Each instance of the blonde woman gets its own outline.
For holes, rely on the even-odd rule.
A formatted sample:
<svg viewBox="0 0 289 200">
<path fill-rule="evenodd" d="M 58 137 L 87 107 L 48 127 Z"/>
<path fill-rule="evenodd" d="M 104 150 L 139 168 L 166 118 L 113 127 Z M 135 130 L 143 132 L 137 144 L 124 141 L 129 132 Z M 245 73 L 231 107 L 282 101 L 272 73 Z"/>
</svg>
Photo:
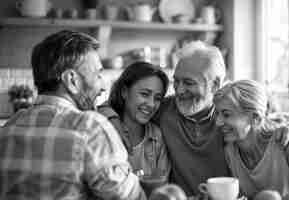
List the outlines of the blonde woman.
<svg viewBox="0 0 289 200">
<path fill-rule="evenodd" d="M 277 124 L 272 122 L 266 118 L 267 104 L 268 100 L 265 88 L 257 82 L 250 80 L 241 80 L 229 84 L 217 91 L 214 97 L 214 101 L 217 112 L 217 116 L 216 123 L 226 142 L 225 149 L 226 160 L 233 175 L 239 179 L 241 191 L 248 197 L 252 198 L 259 192 L 263 190 L 277 190 L 284 197 L 289 198 L 289 148 L 285 148 L 277 142 L 275 137 L 270 137 L 272 134 L 277 135 L 282 132 L 282 128 L 278 128 Z M 263 137 L 268 135 L 268 137 Z"/>
</svg>

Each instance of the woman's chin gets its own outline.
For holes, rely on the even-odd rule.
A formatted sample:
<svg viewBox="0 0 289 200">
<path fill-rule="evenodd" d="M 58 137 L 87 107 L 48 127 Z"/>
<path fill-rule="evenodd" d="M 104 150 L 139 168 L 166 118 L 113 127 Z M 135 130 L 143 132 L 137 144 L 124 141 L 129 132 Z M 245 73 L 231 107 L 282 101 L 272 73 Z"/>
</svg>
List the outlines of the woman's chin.
<svg viewBox="0 0 289 200">
<path fill-rule="evenodd" d="M 138 123 L 143 125 L 148 123 L 150 121 L 151 117 L 147 117 L 141 116 L 142 117 L 138 117 L 137 120 Z"/>
</svg>

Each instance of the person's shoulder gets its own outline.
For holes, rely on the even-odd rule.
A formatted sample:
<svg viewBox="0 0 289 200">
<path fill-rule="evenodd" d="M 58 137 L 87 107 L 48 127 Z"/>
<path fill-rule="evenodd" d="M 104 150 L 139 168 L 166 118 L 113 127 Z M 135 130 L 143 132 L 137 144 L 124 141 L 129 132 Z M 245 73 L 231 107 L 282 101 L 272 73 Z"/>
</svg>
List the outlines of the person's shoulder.
<svg viewBox="0 0 289 200">
<path fill-rule="evenodd" d="M 108 122 L 108 121 L 107 117 L 97 111 L 86 111 L 82 112 L 81 120 L 83 125 L 84 123 L 87 127 L 88 128 L 93 128 L 91 127 L 95 126 L 103 125 L 104 122 Z"/>
<path fill-rule="evenodd" d="M 83 118 L 81 124 L 81 125 L 83 129 L 80 128 L 79 130 L 85 132 L 86 136 L 85 141 L 88 145 L 88 147 L 95 149 L 109 148 L 108 149 L 106 153 L 110 152 L 109 153 L 112 158 L 113 157 L 123 158 L 125 161 L 127 158 L 127 152 L 123 143 L 116 129 L 106 117 L 96 111 L 85 111 L 81 114 L 83 114 Z M 96 144 L 98 145 L 93 145 Z"/>
<path fill-rule="evenodd" d="M 160 107 L 155 115 L 152 120 L 153 121 L 157 124 L 159 125 L 161 120 L 165 117 L 169 115 L 174 115 L 175 113 L 174 100 L 174 96 L 167 96 L 169 97 L 165 97 L 162 101 Z"/>
<path fill-rule="evenodd" d="M 98 106 L 97 111 L 98 112 L 108 118 L 110 118 L 119 117 L 117 113 L 115 111 L 107 102 L 104 102 L 104 103 Z"/>
<path fill-rule="evenodd" d="M 176 97 L 172 96 L 168 96 L 164 98 L 161 104 L 160 108 L 160 112 L 163 112 L 170 108 L 171 108 L 171 107 L 174 103 L 174 98 Z"/>
<path fill-rule="evenodd" d="M 162 132 L 159 126 L 153 122 L 150 122 L 146 125 L 150 127 L 151 133 L 149 133 L 153 136 L 152 137 L 159 141 L 163 141 L 163 137 Z"/>
<path fill-rule="evenodd" d="M 79 131 L 86 132 L 86 134 L 90 135 L 93 134 L 100 134 L 100 133 L 104 134 L 108 134 L 116 132 L 115 128 L 112 125 L 109 121 L 105 116 L 101 114 L 96 111 L 83 111 L 85 112 L 81 112 L 81 115 L 78 123 L 77 124 L 77 128 Z"/>
<path fill-rule="evenodd" d="M 169 96 L 168 96 L 164 98 L 163 103 L 164 105 L 168 105 L 173 103 L 175 98 L 175 96 L 173 95 Z"/>
<path fill-rule="evenodd" d="M 146 125 L 150 126 L 150 129 L 155 133 L 153 134 L 160 135 L 161 135 L 161 130 L 159 126 L 153 122 L 150 122 Z"/>
</svg>

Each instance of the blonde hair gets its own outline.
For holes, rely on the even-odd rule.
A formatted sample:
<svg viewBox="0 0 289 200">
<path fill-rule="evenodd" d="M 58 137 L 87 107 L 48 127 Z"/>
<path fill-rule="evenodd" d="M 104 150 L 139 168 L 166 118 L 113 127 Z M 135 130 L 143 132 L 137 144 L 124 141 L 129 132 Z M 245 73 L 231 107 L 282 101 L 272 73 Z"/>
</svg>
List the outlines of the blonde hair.
<svg viewBox="0 0 289 200">
<path fill-rule="evenodd" d="M 225 97 L 229 98 L 233 103 L 236 106 L 246 113 L 253 113 L 257 114 L 262 118 L 266 116 L 268 99 L 267 92 L 264 86 L 264 85 L 252 80 L 241 80 L 230 83 L 229 83 L 215 93 L 213 101 L 214 101 L 214 103 L 218 102 L 224 98 Z"/>
<path fill-rule="evenodd" d="M 209 68 L 208 72 L 211 77 L 213 77 L 212 79 L 218 78 L 219 79 L 221 84 L 222 84 L 225 78 L 226 74 L 226 69 L 223 57 L 218 47 L 210 45 L 198 40 L 199 41 L 193 41 L 185 45 L 180 49 L 177 52 L 177 56 L 179 60 L 185 58 L 194 57 L 192 56 L 197 55 L 199 58 L 207 60 L 208 64 L 207 67 Z"/>
</svg>

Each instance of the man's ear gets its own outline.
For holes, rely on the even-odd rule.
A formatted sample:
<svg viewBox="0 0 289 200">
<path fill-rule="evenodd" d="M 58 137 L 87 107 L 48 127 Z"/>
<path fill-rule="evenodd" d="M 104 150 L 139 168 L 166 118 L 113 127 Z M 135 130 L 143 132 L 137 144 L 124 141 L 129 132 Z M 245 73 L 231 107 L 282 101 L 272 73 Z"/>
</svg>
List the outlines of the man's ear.
<svg viewBox="0 0 289 200">
<path fill-rule="evenodd" d="M 213 95 L 215 93 L 216 93 L 217 90 L 220 89 L 221 85 L 221 82 L 219 77 L 215 77 L 217 78 L 213 81 L 212 90 Z"/>
<path fill-rule="evenodd" d="M 80 88 L 80 83 L 81 85 L 78 74 L 73 70 L 72 69 L 68 69 L 63 72 L 61 76 L 62 82 L 69 91 L 73 94 L 77 94 Z"/>
</svg>

